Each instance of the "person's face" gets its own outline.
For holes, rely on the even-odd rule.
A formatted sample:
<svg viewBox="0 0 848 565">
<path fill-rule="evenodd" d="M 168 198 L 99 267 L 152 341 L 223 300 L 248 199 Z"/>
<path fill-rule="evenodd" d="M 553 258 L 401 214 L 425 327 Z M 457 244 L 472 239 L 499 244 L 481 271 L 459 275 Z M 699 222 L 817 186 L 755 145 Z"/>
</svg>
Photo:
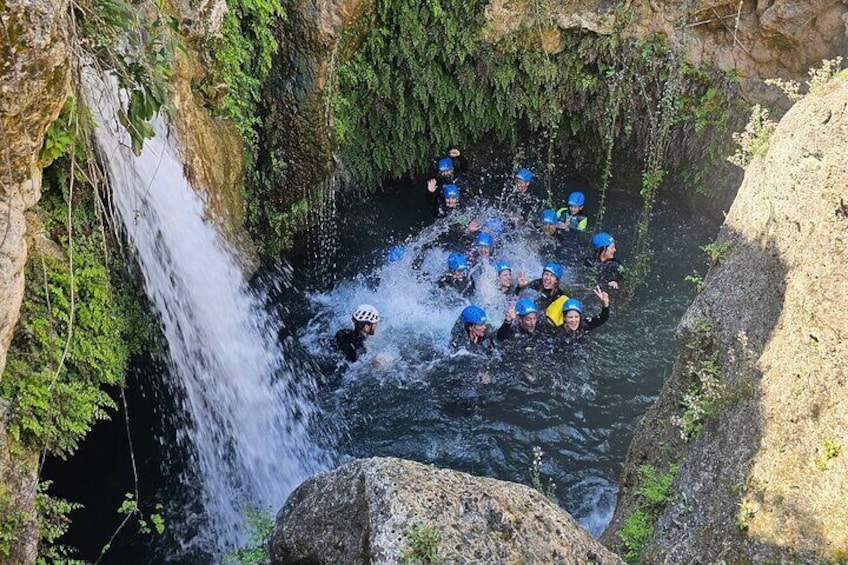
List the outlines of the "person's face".
<svg viewBox="0 0 848 565">
<path fill-rule="evenodd" d="M 537 313 L 531 313 L 524 316 L 519 316 L 519 326 L 525 331 L 529 333 L 534 332 L 537 325 L 538 319 Z"/>
<path fill-rule="evenodd" d="M 575 331 L 579 328 L 581 317 L 580 313 L 574 310 L 569 310 L 565 316 L 565 321 L 566 325 L 570 330 Z"/>
<path fill-rule="evenodd" d="M 458 280 L 464 278 L 466 274 L 466 270 L 464 269 L 459 269 L 457 270 L 450 270 L 449 272 L 453 279 Z"/>
<path fill-rule="evenodd" d="M 481 246 L 478 246 L 478 252 L 481 257 L 487 257 L 491 255 L 491 247 L 483 245 L 479 245 Z"/>
<path fill-rule="evenodd" d="M 556 225 L 552 224 L 543 224 L 542 226 L 542 230 L 545 234 L 549 235 L 553 235 L 556 231 Z"/>
<path fill-rule="evenodd" d="M 572 215 L 576 215 L 581 211 L 583 206 L 570 205 L 568 206 L 569 214 Z"/>
<path fill-rule="evenodd" d="M 515 188 L 517 192 L 521 194 L 526 193 L 529 187 L 529 182 L 518 179 L 515 179 Z"/>
<path fill-rule="evenodd" d="M 448 208 L 453 208 L 457 206 L 458 202 L 459 199 L 455 197 L 448 197 L 446 198 L 445 199 L 445 203 Z"/>
<path fill-rule="evenodd" d="M 541 280 L 542 286 L 545 290 L 550 290 L 554 288 L 557 284 L 557 279 L 551 272 L 547 270 L 543 272 Z"/>
<path fill-rule="evenodd" d="M 448 178 L 452 176 L 453 176 L 453 169 L 449 169 L 444 171 L 440 171 L 440 176 L 444 178 Z"/>
<path fill-rule="evenodd" d="M 369 336 L 373 336 L 376 330 L 377 324 L 378 323 L 369 323 L 371 324 L 366 324 L 363 329 L 364 333 Z"/>
<path fill-rule="evenodd" d="M 616 247 L 614 241 L 613 243 L 606 247 L 604 250 L 603 254 L 605 258 L 610 259 L 614 257 L 616 251 Z"/>
<path fill-rule="evenodd" d="M 506 269 L 501 271 L 498 277 L 501 287 L 507 288 L 511 286 L 512 282 L 512 275 L 510 269 Z"/>
<path fill-rule="evenodd" d="M 470 327 L 470 333 L 478 338 L 481 338 L 485 336 L 487 327 L 486 324 L 472 324 Z"/>
</svg>

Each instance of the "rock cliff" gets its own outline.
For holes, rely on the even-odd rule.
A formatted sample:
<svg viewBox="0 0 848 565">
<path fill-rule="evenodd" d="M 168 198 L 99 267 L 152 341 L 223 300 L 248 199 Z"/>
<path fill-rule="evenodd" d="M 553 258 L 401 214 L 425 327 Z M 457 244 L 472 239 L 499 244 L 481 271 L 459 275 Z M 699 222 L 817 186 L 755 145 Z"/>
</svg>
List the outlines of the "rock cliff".
<svg viewBox="0 0 848 565">
<path fill-rule="evenodd" d="M 848 553 L 848 458 L 844 448 L 848 443 L 848 321 L 848 282 L 843 269 L 848 256 L 848 170 L 843 159 L 848 142 L 848 73 L 844 72 L 794 105 L 779 122 L 766 152 L 751 162 L 713 250 L 716 263 L 705 278 L 705 286 L 681 321 L 682 354 L 657 403 L 638 428 L 626 462 L 619 505 L 613 522 L 603 539 L 612 548 L 623 549 L 618 534 L 639 504 L 637 467 L 645 463 L 664 468 L 679 466 L 674 483 L 676 497 L 658 514 L 653 532 L 644 547 L 643 558 L 655 563 L 772 562 L 841 562 Z"/>
<path fill-rule="evenodd" d="M 848 53 L 848 4 L 843 0 L 701 0 L 686 2 L 666 0 L 627 0 L 616 2 L 605 0 L 562 0 L 542 3 L 523 0 L 490 0 L 486 13 L 489 40 L 496 41 L 508 33 L 523 29 L 533 30 L 552 25 L 562 29 L 579 29 L 606 35 L 618 27 L 627 35 L 641 39 L 655 35 L 664 36 L 673 45 L 679 47 L 693 65 L 705 63 L 738 76 L 745 96 L 751 102 L 777 102 L 781 100 L 780 92 L 763 84 L 765 78 L 799 78 L 824 59 Z"/>
<path fill-rule="evenodd" d="M 600 545 L 563 510 L 529 487 L 391 458 L 374 458 L 354 461 L 335 470 L 313 476 L 294 491 L 279 514 L 271 544 L 272 562 L 282 564 L 388 564 L 406 562 L 460 563 L 465 564 L 524 563 L 567 564 L 575 563 L 618 564 L 620 559 Z"/>
<path fill-rule="evenodd" d="M 0 132 L 3 156 L 0 172 L 0 310 L 0 376 L 5 368 L 7 351 L 19 316 L 24 288 L 23 272 L 27 257 L 25 212 L 40 199 L 42 166 L 38 160 L 46 129 L 62 108 L 70 85 L 69 51 L 66 39 L 68 2 L 64 0 L 7 0 L 0 15 L 4 32 L 0 44 L 0 112 L 3 126 Z M 10 565 L 35 562 L 38 538 L 38 529 L 34 516 L 37 475 L 37 457 L 11 445 L 5 431 L 6 401 L 0 398 L 0 514 L 5 527 L 14 526 L 18 535 L 9 541 L 9 556 L 3 556 Z"/>
</svg>

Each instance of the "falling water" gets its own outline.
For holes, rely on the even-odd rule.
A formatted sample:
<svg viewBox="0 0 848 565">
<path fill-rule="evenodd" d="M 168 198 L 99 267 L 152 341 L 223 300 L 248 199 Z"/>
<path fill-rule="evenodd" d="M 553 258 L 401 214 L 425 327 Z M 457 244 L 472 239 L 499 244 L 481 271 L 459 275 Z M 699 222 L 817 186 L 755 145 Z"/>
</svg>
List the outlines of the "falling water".
<svg viewBox="0 0 848 565">
<path fill-rule="evenodd" d="M 85 77 L 87 101 L 98 124 L 96 138 L 114 193 L 115 206 L 144 277 L 146 291 L 159 316 L 169 351 L 171 382 L 167 384 L 182 401 L 184 414 L 178 424 L 178 444 L 191 450 L 194 479 L 185 478 L 198 488 L 208 524 L 201 528 L 205 539 L 195 541 L 219 553 L 239 541 L 238 528 L 246 505 L 277 510 L 294 487 L 306 477 L 327 464 L 327 456 L 312 445 L 308 431 L 315 409 L 306 398 L 314 382 L 309 374 L 294 375 L 277 342 L 276 322 L 262 309 L 262 299 L 247 288 L 232 251 L 204 217 L 204 203 L 184 179 L 182 166 L 162 116 L 153 121 L 156 137 L 146 142 L 140 156 L 133 155 L 127 133 L 115 118 L 118 96 L 114 81 L 90 71 Z"/>
</svg>

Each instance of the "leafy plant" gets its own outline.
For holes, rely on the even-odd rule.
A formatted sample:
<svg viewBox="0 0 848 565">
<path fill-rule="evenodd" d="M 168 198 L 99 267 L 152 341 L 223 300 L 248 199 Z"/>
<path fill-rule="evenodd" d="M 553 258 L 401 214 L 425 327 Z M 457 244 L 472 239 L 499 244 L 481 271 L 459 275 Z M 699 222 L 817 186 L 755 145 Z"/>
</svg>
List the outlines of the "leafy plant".
<svg viewBox="0 0 848 565">
<path fill-rule="evenodd" d="M 77 0 L 70 3 L 73 24 L 72 31 L 74 42 L 86 55 L 86 59 L 115 76 L 119 86 L 127 93 L 127 103 L 120 109 L 117 117 L 130 134 L 133 150 L 139 154 L 144 139 L 152 137 L 154 133 L 148 122 L 160 109 L 170 113 L 168 86 L 172 70 L 171 65 L 178 43 L 168 31 L 177 27 L 176 20 L 161 10 L 160 4 L 145 1 L 146 9 L 142 10 L 134 3 L 127 0 Z"/>
<path fill-rule="evenodd" d="M 777 126 L 776 122 L 769 119 L 769 111 L 759 105 L 754 105 L 748 123 L 743 132 L 733 134 L 734 141 L 739 145 L 734 154 L 727 158 L 731 163 L 741 168 L 745 168 L 756 157 L 765 155 L 770 144 L 771 138 Z"/>
<path fill-rule="evenodd" d="M 624 521 L 616 534 L 622 541 L 625 549 L 625 559 L 631 563 L 639 563 L 643 556 L 646 544 L 653 534 L 655 521 L 666 504 L 673 499 L 673 491 L 671 486 L 678 467 L 673 465 L 667 472 L 659 472 L 655 467 L 648 465 L 643 465 L 637 468 L 637 474 L 639 486 L 636 491 L 637 497 L 637 504 L 635 509 Z"/>
<path fill-rule="evenodd" d="M 542 494 L 551 501 L 557 503 L 556 490 L 556 485 L 550 477 L 545 484 L 542 474 L 543 453 L 540 447 L 534 445 L 533 450 L 533 460 L 530 467 L 528 468 L 531 486 Z"/>
<path fill-rule="evenodd" d="M 638 562 L 641 557 L 645 544 L 649 540 L 653 533 L 654 525 L 652 516 L 646 511 L 640 508 L 638 508 L 626 518 L 616 535 L 621 539 L 625 549 L 625 559 L 631 563 Z"/>
<path fill-rule="evenodd" d="M 274 522 L 270 512 L 262 511 L 252 507 L 245 510 L 245 522 L 244 531 L 248 540 L 245 545 L 234 552 L 225 556 L 224 562 L 233 565 L 263 565 L 269 562 L 268 544 L 274 528 Z"/>
<path fill-rule="evenodd" d="M 726 241 L 717 241 L 701 246 L 701 250 L 705 252 L 710 260 L 710 264 L 713 265 L 718 264 L 726 256 L 727 252 L 731 249 L 732 245 L 730 241 L 724 240 Z"/>
<path fill-rule="evenodd" d="M 401 555 L 403 565 L 434 565 L 441 562 L 441 558 L 438 549 L 441 538 L 440 534 L 431 527 L 421 524 L 416 524 L 409 529 L 406 534 L 406 542 L 407 546 L 403 551 Z"/>
</svg>

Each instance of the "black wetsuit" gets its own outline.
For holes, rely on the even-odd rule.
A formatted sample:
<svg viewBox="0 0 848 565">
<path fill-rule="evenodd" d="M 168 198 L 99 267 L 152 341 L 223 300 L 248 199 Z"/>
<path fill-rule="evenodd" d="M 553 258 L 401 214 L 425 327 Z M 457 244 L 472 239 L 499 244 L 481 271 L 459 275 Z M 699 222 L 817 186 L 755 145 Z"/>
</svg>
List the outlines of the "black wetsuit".
<svg viewBox="0 0 848 565">
<path fill-rule="evenodd" d="M 335 344 L 343 353 L 347 361 L 354 362 L 360 357 L 366 353 L 365 343 L 365 338 L 360 332 L 353 329 L 340 329 L 335 336 Z"/>
<path fill-rule="evenodd" d="M 519 324 L 517 319 L 512 322 L 504 321 L 498 330 L 496 336 L 499 341 L 504 341 L 512 339 L 528 343 L 534 342 L 540 336 L 540 327 L 538 324 L 535 331 L 531 333 L 524 330 Z"/>
<path fill-rule="evenodd" d="M 513 185 L 506 187 L 500 198 L 500 206 L 510 217 L 516 228 L 532 224 L 531 221 L 542 209 L 543 199 L 535 194 L 531 187 L 524 193 L 518 192 Z"/>
<path fill-rule="evenodd" d="M 470 297 L 475 292 L 475 281 L 468 273 L 466 276 L 459 278 L 454 277 L 449 273 L 447 273 L 439 279 L 437 284 L 441 288 L 452 288 L 458 291 L 461 296 Z"/>
<path fill-rule="evenodd" d="M 615 258 L 603 262 L 597 257 L 589 257 L 584 262 L 585 266 L 595 271 L 596 282 L 600 286 L 602 290 L 609 291 L 609 283 L 615 281 L 620 287 L 621 283 L 621 279 L 624 268 L 620 261 Z"/>
<path fill-rule="evenodd" d="M 518 293 L 528 289 L 533 290 L 539 293 L 539 296 L 534 300 L 539 310 L 543 312 L 548 306 L 558 298 L 566 294 L 557 284 L 554 288 L 547 290 L 542 287 L 542 282 L 541 278 L 530 282 L 527 286 L 518 288 Z"/>
<path fill-rule="evenodd" d="M 451 349 L 455 351 L 464 348 L 471 353 L 486 355 L 494 353 L 495 349 L 495 345 L 490 334 L 486 334 L 475 343 L 471 341 L 465 328 L 465 324 L 460 318 L 455 324 L 451 332 L 452 339 L 451 342 Z"/>
<path fill-rule="evenodd" d="M 594 317 L 581 317 L 581 321 L 577 330 L 571 330 L 564 323 L 563 326 L 564 345 L 571 345 L 578 342 L 589 332 L 604 324 L 609 319 L 609 307 L 603 307 L 600 313 Z"/>
</svg>

